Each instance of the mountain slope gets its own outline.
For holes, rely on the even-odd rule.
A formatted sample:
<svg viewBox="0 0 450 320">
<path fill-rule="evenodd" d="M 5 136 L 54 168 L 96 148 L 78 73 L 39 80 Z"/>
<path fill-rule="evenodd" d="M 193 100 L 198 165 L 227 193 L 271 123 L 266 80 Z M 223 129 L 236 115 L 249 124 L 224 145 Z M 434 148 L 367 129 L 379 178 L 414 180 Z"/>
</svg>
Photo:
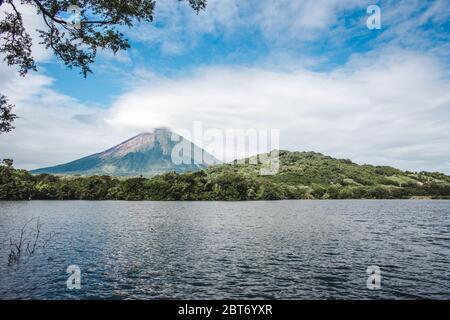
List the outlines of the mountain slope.
<svg viewBox="0 0 450 320">
<path fill-rule="evenodd" d="M 84 175 L 138 176 L 142 175 L 148 177 L 167 172 L 182 172 L 197 171 L 205 168 L 210 164 L 219 163 L 219 161 L 202 149 L 182 137 L 179 141 L 172 141 L 172 133 L 169 129 L 163 128 L 159 128 L 150 133 L 142 133 L 111 148 L 105 151 L 82 158 L 69 163 L 47 168 L 44 168 L 31 171 L 31 173 L 36 174 Z M 172 162 L 172 153 L 180 142 L 191 148 L 191 154 L 184 157 L 185 161 L 179 164 Z M 203 155 L 203 161 L 199 163 L 194 162 L 194 152 Z"/>
</svg>

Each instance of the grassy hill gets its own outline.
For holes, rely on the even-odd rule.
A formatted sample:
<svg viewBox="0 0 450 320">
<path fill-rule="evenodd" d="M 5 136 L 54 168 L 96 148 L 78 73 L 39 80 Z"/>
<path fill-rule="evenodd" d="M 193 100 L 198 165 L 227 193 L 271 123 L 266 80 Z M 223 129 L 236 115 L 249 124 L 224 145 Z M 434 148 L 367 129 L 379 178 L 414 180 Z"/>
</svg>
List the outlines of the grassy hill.
<svg viewBox="0 0 450 320">
<path fill-rule="evenodd" d="M 288 197 L 315 198 L 402 198 L 415 196 L 420 197 L 443 197 L 450 196 L 450 177 L 441 173 L 418 172 L 420 173 L 409 172 L 386 166 L 358 165 L 347 159 L 336 159 L 316 152 L 299 152 L 279 151 L 280 166 L 278 174 L 271 176 L 260 176 L 261 163 L 254 165 L 254 159 L 245 159 L 243 165 L 237 162 L 211 167 L 205 171 L 210 175 L 236 174 L 262 181 L 270 182 L 286 191 Z"/>
</svg>

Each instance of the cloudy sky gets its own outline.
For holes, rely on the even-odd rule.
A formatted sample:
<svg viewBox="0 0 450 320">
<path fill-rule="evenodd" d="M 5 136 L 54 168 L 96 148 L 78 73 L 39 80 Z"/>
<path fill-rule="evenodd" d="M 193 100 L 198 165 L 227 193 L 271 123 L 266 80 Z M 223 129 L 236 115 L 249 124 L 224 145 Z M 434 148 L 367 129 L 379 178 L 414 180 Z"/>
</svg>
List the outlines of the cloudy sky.
<svg viewBox="0 0 450 320">
<path fill-rule="evenodd" d="M 13 158 L 18 168 L 32 169 L 67 162 L 105 149 L 143 131 L 162 126 L 192 130 L 194 121 L 202 121 L 204 128 L 227 129 L 267 128 L 280 130 L 280 148 L 290 150 L 315 151 L 361 163 L 388 165 L 415 171 L 426 170 L 450 173 L 450 12 L 447 0 L 364 1 L 360 0 L 281 0 L 271 1 L 249 0 L 209 0 L 207 10 L 197 15 L 183 2 L 172 0 L 158 0 L 153 24 L 141 24 L 125 32 L 133 48 L 116 56 L 102 51 L 93 67 L 94 74 L 85 79 L 76 70 L 68 70 L 36 43 L 33 54 L 39 62 L 39 71 L 24 78 L 18 77 L 15 69 L 0 63 L 0 78 L 1 92 L 17 105 L 15 111 L 20 117 L 13 132 L 0 135 L 0 158 Z M 369 30 L 366 25 L 367 7 L 375 3 L 381 7 L 382 25 L 381 30 Z M 43 23 L 31 7 L 24 6 L 26 24 L 31 32 Z"/>
</svg>

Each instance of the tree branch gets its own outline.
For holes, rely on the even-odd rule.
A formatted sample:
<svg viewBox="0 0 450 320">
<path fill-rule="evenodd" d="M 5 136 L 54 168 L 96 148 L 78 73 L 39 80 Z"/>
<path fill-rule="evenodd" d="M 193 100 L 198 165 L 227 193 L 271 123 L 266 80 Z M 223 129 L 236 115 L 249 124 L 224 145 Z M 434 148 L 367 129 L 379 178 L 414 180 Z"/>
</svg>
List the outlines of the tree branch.
<svg viewBox="0 0 450 320">
<path fill-rule="evenodd" d="M 53 15 L 50 14 L 42 4 L 39 0 L 33 0 L 33 1 L 38 7 L 40 11 L 41 11 L 43 15 L 48 17 L 55 22 L 58 22 L 56 23 L 67 25 L 67 23 L 65 20 L 57 18 Z"/>
</svg>

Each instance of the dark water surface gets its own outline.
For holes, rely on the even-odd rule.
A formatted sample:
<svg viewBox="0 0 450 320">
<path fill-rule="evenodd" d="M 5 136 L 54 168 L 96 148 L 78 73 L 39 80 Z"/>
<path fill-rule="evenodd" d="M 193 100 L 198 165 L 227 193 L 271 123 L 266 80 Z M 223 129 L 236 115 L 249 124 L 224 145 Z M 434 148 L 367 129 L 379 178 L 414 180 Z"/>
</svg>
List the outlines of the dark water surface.
<svg viewBox="0 0 450 320">
<path fill-rule="evenodd" d="M 113 299 L 238 299 L 321 299 L 352 298 L 373 299 L 385 298 L 408 299 L 423 298 L 450 299 L 450 201 L 294 201 L 225 203 L 221 202 L 36 202 L 0 202 L 0 240 L 5 240 L 0 249 L 0 299 L 83 299 L 90 298 Z M 51 232 L 57 233 L 45 248 L 39 248 L 34 256 L 25 258 L 16 265 L 8 266 L 9 237 L 19 235 L 19 228 L 32 217 L 39 217 L 42 224 L 42 240 Z M 366 268 L 374 264 L 382 268 L 381 290 L 368 290 Z M 66 286 L 68 265 L 78 265 L 81 270 L 81 290 L 69 290 Z"/>
</svg>

